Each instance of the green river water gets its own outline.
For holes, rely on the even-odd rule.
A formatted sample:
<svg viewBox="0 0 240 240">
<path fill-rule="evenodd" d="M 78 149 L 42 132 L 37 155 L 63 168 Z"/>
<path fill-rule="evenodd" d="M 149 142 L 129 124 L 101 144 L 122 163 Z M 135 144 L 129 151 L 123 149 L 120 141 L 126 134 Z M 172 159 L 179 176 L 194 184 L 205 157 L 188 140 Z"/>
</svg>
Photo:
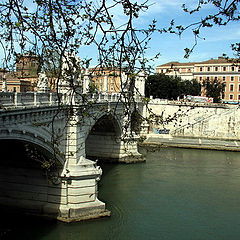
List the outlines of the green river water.
<svg viewBox="0 0 240 240">
<path fill-rule="evenodd" d="M 105 202 L 107 207 L 112 213 L 111 217 L 70 224 L 20 216 L 8 216 L 2 213 L 0 226 L 2 230 L 0 239 L 61 240 L 147 240 L 155 239 L 166 240 L 240 240 L 240 153 L 219 151 L 167 148 L 156 150 L 143 148 L 139 150 L 146 156 L 146 163 L 125 165 L 126 164 L 103 164 L 103 175 L 99 185 L 99 199 Z"/>
</svg>

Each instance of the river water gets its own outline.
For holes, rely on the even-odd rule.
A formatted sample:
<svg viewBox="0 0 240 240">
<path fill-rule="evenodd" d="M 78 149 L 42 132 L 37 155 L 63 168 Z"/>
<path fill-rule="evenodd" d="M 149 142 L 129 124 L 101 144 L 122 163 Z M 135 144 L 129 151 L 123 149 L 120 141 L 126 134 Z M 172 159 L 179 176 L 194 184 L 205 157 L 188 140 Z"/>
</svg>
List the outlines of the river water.
<svg viewBox="0 0 240 240">
<path fill-rule="evenodd" d="M 240 153 L 233 152 L 169 148 L 163 148 L 156 150 L 144 148 L 140 150 L 146 157 L 146 163 L 125 165 L 126 164 L 105 164 L 103 168 L 104 174 L 99 185 L 99 198 L 106 203 L 107 207 L 112 213 L 111 217 L 70 224 L 20 216 L 7 217 L 2 215 L 0 227 L 5 230 L 0 239 L 63 240 L 148 240 L 154 239 L 169 240 L 240 240 Z"/>
</svg>

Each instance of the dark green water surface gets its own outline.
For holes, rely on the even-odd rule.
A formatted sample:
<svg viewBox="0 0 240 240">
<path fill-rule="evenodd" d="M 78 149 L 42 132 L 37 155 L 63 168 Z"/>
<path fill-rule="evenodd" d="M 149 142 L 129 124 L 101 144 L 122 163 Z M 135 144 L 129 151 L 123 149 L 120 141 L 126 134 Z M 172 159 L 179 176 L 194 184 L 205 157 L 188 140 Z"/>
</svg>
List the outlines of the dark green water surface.
<svg viewBox="0 0 240 240">
<path fill-rule="evenodd" d="M 67 224 L 18 216 L 7 217 L 2 215 L 0 228 L 5 230 L 1 234 L 0 239 L 6 239 L 79 240 L 148 240 L 152 239 L 169 240 L 240 240 L 240 153 L 219 151 L 165 148 L 156 151 L 141 149 L 146 157 L 146 163 L 126 165 L 122 164 L 105 164 L 103 168 L 104 174 L 99 185 L 99 199 L 105 202 L 108 208 L 112 213 L 112 217 L 83 222 Z"/>
</svg>

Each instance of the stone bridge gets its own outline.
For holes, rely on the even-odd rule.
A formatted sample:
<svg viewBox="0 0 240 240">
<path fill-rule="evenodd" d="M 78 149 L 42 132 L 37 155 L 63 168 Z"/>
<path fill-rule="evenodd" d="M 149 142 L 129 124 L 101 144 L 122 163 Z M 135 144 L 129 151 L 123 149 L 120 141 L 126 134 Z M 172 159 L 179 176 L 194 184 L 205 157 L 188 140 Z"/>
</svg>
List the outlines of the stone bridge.
<svg viewBox="0 0 240 240">
<path fill-rule="evenodd" d="M 137 111 L 142 112 L 142 103 L 137 100 L 133 106 L 128 107 L 127 115 L 125 101 L 119 94 L 94 94 L 86 96 L 87 100 L 82 99 L 75 101 L 74 106 L 70 106 L 65 94 L 43 93 L 15 93 L 1 92 L 0 97 L 0 132 L 1 152 L 0 185 L 0 205 L 23 210 L 36 215 L 45 215 L 65 221 L 75 221 L 109 215 L 104 203 L 98 200 L 98 182 L 102 173 L 101 168 L 96 165 L 96 159 L 108 161 L 131 162 L 144 161 L 137 150 L 137 142 L 138 134 L 132 130 L 132 123 L 131 114 Z"/>
</svg>

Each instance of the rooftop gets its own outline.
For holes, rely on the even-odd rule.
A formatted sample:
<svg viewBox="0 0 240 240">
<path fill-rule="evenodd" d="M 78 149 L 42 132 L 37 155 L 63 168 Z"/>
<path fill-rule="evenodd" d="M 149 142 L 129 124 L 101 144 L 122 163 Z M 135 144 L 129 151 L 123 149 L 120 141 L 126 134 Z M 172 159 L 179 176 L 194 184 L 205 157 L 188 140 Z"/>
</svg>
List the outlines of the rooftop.
<svg viewBox="0 0 240 240">
<path fill-rule="evenodd" d="M 172 66 L 170 67 L 177 66 L 191 66 L 205 64 L 217 64 L 224 63 L 239 64 L 239 60 L 237 59 L 232 59 L 228 58 L 221 56 L 223 57 L 219 57 L 216 59 L 210 59 L 205 61 L 199 62 L 190 62 L 182 63 L 175 61 L 170 62 L 157 66 L 157 68 L 159 67 L 163 67 Z"/>
</svg>

